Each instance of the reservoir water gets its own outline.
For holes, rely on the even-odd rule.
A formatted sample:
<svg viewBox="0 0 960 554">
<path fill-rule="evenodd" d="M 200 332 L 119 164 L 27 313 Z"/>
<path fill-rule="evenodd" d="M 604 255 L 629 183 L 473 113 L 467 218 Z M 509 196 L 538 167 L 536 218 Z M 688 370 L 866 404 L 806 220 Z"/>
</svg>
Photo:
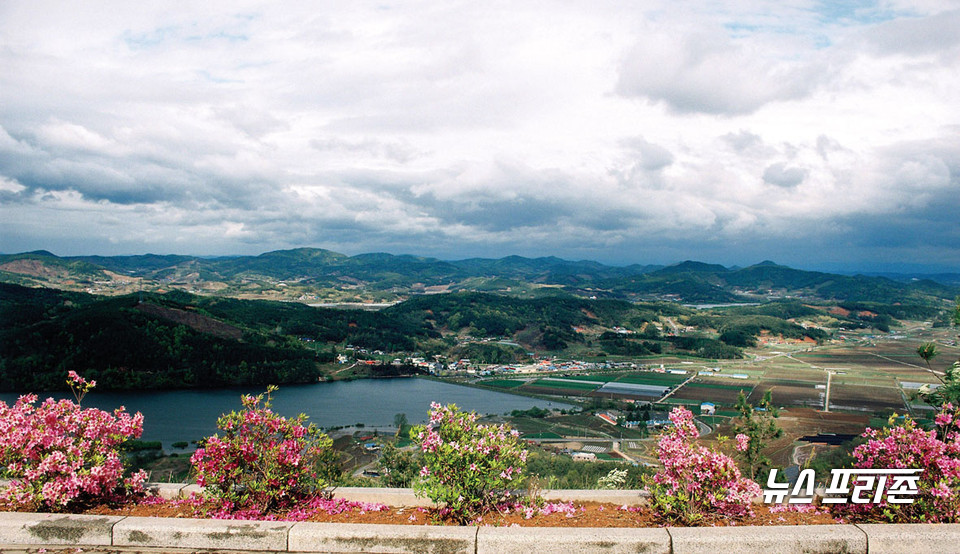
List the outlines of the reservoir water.
<svg viewBox="0 0 960 554">
<path fill-rule="evenodd" d="M 395 414 L 404 413 L 411 424 L 425 422 L 431 401 L 443 404 L 455 403 L 462 409 L 475 411 L 481 414 L 500 414 L 520 409 L 558 407 L 561 403 L 416 378 L 366 380 L 283 386 L 274 394 L 273 411 L 289 417 L 304 412 L 317 427 L 348 426 L 361 423 L 368 427 L 393 427 Z M 160 441 L 168 451 L 172 442 L 180 441 L 190 442 L 216 433 L 216 420 L 222 413 L 241 409 L 240 398 L 241 394 L 256 394 L 264 392 L 265 388 L 128 392 L 104 392 L 94 389 L 83 401 L 83 406 L 110 410 L 123 406 L 131 413 L 139 411 L 144 415 L 144 432 L 141 440 Z M 0 399 L 12 405 L 19 395 L 14 393 L 0 393 Z M 39 393 L 40 402 L 47 397 L 70 398 L 69 393 L 45 394 Z"/>
</svg>

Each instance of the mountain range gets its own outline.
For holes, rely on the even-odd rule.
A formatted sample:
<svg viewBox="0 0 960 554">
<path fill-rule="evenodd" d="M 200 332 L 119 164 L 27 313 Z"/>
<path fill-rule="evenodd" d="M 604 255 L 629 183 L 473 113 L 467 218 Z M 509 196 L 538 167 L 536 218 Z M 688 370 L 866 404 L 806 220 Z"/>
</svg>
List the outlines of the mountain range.
<svg viewBox="0 0 960 554">
<path fill-rule="evenodd" d="M 203 257 L 176 255 L 96 256 L 59 257 L 45 250 L 0 256 L 0 282 L 113 295 L 142 290 L 152 291 L 179 290 L 233 297 L 326 302 L 394 302 L 418 294 L 468 290 L 535 296 L 561 289 L 574 295 L 641 300 L 673 300 L 688 303 L 728 303 L 757 302 L 786 297 L 811 298 L 833 301 L 927 303 L 955 297 L 960 291 L 956 275 L 946 274 L 923 279 L 917 276 L 845 275 L 796 269 L 766 261 L 743 268 L 687 261 L 668 266 L 652 265 L 611 266 L 591 261 L 571 261 L 553 257 L 529 258 L 514 255 L 498 259 L 474 258 L 451 261 L 408 255 L 373 253 L 350 256 L 324 249 L 302 248 L 268 252 L 257 256 Z"/>
</svg>

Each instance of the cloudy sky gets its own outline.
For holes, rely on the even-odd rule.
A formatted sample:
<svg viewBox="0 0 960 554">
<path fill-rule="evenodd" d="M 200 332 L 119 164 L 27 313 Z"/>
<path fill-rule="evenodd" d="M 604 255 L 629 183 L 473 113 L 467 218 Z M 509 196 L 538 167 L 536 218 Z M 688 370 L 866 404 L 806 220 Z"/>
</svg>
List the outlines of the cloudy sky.
<svg viewBox="0 0 960 554">
<path fill-rule="evenodd" d="M 350 254 L 379 251 L 445 258 L 553 255 L 613 263 L 670 263 L 689 259 L 740 266 L 769 259 L 796 267 L 832 270 L 960 270 L 960 0 L 823 1 L 797 0 L 682 1 L 368 2 L 82 2 L 2 0 L 0 9 L 0 253 L 45 249 L 60 255 L 166 253 L 206 255 L 247 254 L 310 245 Z"/>
</svg>

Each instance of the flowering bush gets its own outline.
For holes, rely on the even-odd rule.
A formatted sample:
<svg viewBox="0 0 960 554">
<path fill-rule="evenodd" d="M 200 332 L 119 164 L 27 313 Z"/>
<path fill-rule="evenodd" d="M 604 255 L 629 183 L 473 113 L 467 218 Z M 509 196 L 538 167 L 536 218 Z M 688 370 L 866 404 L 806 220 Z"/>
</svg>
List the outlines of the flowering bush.
<svg viewBox="0 0 960 554">
<path fill-rule="evenodd" d="M 263 394 L 257 396 L 247 395 L 242 397 L 243 411 L 225 414 L 218 419 L 218 427 L 223 433 L 222 437 L 217 435 L 207 438 L 191 459 L 197 475 L 197 482 L 219 501 L 223 510 L 266 513 L 273 510 L 291 509 L 296 503 L 309 502 L 325 485 L 321 473 L 325 469 L 320 465 L 333 441 L 313 425 L 303 425 L 308 416 L 302 414 L 292 419 L 285 418 L 271 411 L 271 394 L 278 388 L 269 386 L 265 403 Z"/>
<path fill-rule="evenodd" d="M 432 402 L 427 426 L 417 426 L 411 430 L 411 437 L 419 447 L 423 455 L 424 464 L 414 485 L 417 494 L 428 497 L 442 506 L 440 514 L 462 524 L 481 516 L 511 496 L 508 488 L 519 488 L 527 455 L 517 432 L 504 425 L 478 425 L 476 413 L 462 413 L 455 404 L 444 406 Z"/>
<path fill-rule="evenodd" d="M 751 500 L 762 493 L 758 483 L 742 476 L 735 462 L 728 456 L 694 444 L 698 432 L 691 412 L 682 407 L 676 407 L 669 416 L 674 426 L 659 439 L 657 446 L 657 455 L 662 467 L 653 477 L 644 477 L 645 488 L 651 495 L 651 507 L 656 515 L 670 521 L 690 525 L 698 524 L 708 514 L 730 517 L 752 516 Z M 738 444 L 744 442 L 738 438 Z"/>
<path fill-rule="evenodd" d="M 885 494 L 882 501 L 877 504 L 845 504 L 834 507 L 837 511 L 861 518 L 894 522 L 960 522 L 960 419 L 960 411 L 948 402 L 935 418 L 935 429 L 924 430 L 907 416 L 900 425 L 893 425 L 896 415 L 890 419 L 890 426 L 881 430 L 867 428 L 862 436 L 869 440 L 854 450 L 854 467 L 861 469 L 922 469 L 919 481 L 919 492 L 912 503 L 888 503 Z M 884 486 L 888 490 L 893 483 L 888 482 Z"/>
<path fill-rule="evenodd" d="M 617 469 L 613 469 L 604 476 L 600 477 L 597 482 L 597 488 L 600 489 L 613 490 L 623 488 L 626 482 L 628 471 L 625 469 Z"/>
<path fill-rule="evenodd" d="M 110 413 L 97 409 L 82 409 L 78 402 L 96 383 L 87 381 L 71 370 L 68 381 L 78 401 L 48 399 L 36 407 L 37 395 L 22 395 L 12 407 L 0 400 L 0 462 L 13 482 L 1 496 L 6 500 L 44 510 L 60 510 L 79 504 L 121 500 L 132 494 L 142 494 L 146 473 L 141 470 L 128 478 L 123 478 L 124 469 L 120 447 L 124 441 L 142 436 L 143 416 L 139 413 L 132 416 L 122 407 Z"/>
</svg>

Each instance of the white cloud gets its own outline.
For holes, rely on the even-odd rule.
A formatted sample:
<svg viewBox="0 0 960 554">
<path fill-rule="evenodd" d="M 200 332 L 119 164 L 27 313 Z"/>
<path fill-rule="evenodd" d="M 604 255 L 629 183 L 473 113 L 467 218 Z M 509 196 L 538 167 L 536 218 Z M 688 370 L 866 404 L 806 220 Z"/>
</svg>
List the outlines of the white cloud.
<svg viewBox="0 0 960 554">
<path fill-rule="evenodd" d="M 797 167 L 788 167 L 785 163 L 779 162 L 769 166 L 764 170 L 763 177 L 764 182 L 781 187 L 788 188 L 792 188 L 801 184 L 806 176 L 806 171 Z"/>
<path fill-rule="evenodd" d="M 958 186 L 960 65 L 957 10 L 948 3 L 861 3 L 857 10 L 804 2 L 602 2 L 596 5 L 424 2 L 418 4 L 211 2 L 170 10 L 166 3 L 70 4 L 14 0 L 0 4 L 0 213 L 0 250 L 52 249 L 58 240 L 83 253 L 113 241 L 113 251 L 246 252 L 307 244 L 356 251 L 389 249 L 426 254 L 527 253 L 586 255 L 608 260 L 651 262 L 642 256 L 717 251 L 723 242 L 743 249 L 742 258 L 763 259 L 747 251 L 762 237 L 835 236 L 889 215 L 919 220 Z M 908 231 L 922 236 L 922 224 L 903 224 Z"/>
<path fill-rule="evenodd" d="M 641 35 L 622 63 L 617 91 L 625 96 L 646 98 L 655 102 L 663 102 L 673 111 L 681 113 L 700 113 L 734 115 L 751 113 L 771 102 L 802 99 L 811 93 L 827 75 L 829 68 L 815 60 L 797 60 L 790 57 L 773 41 L 747 41 L 731 37 L 721 28 L 694 28 L 680 34 L 671 29 L 659 29 L 651 25 Z"/>
</svg>

